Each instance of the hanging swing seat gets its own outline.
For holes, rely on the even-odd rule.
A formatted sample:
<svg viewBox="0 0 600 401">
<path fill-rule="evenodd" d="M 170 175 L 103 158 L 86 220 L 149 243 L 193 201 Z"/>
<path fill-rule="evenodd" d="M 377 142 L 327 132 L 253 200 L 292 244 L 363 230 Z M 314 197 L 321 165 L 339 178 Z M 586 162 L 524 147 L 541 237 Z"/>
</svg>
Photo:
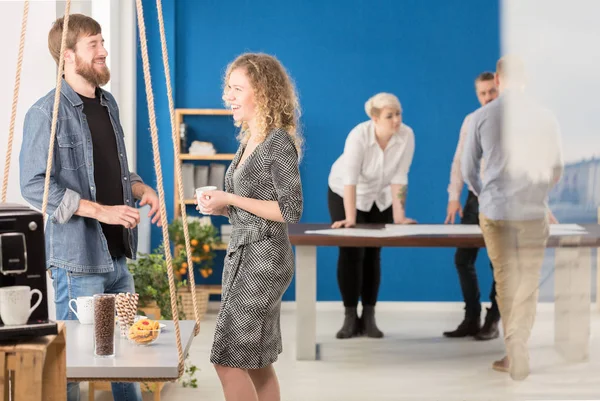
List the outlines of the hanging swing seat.
<svg viewBox="0 0 600 401">
<path fill-rule="evenodd" d="M 175 340 L 175 331 L 173 321 L 160 321 L 166 325 L 157 342 L 148 346 L 133 345 L 126 337 L 115 337 L 115 357 L 109 358 L 99 358 L 94 356 L 94 344 L 93 325 L 83 325 L 75 321 L 65 321 L 69 340 L 67 342 L 67 377 L 69 381 L 140 381 L 144 382 L 157 381 L 165 382 L 177 380 L 179 376 L 179 363 Z M 194 338 L 195 320 L 181 320 L 179 324 L 185 359 Z"/>
</svg>

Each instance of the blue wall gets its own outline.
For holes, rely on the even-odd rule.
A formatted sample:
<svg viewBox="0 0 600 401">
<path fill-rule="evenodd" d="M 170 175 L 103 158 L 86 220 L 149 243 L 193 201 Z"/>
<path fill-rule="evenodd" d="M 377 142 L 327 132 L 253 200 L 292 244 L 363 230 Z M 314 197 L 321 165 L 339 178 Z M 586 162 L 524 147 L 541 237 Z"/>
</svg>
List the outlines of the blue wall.
<svg viewBox="0 0 600 401">
<path fill-rule="evenodd" d="M 416 140 L 415 156 L 409 178 L 408 215 L 423 223 L 442 223 L 445 215 L 449 169 L 462 119 L 478 106 L 472 83 L 475 76 L 483 70 L 493 70 L 499 54 L 499 11 L 497 2 L 474 0 L 451 2 L 444 0 L 344 0 L 283 2 L 279 1 L 252 1 L 180 0 L 163 2 L 176 94 L 176 108 L 221 108 L 221 78 L 227 63 L 244 51 L 266 52 L 277 56 L 295 79 L 303 109 L 303 126 L 306 139 L 306 154 L 301 169 L 305 199 L 303 222 L 329 222 L 326 197 L 329 168 L 342 151 L 347 133 L 357 124 L 367 119 L 363 106 L 368 97 L 380 91 L 395 92 L 404 106 L 404 122 L 414 129 Z M 382 280 L 380 300 L 455 301 L 461 297 L 451 249 L 385 249 L 382 254 Z M 155 92 L 162 136 L 161 146 L 168 209 L 172 216 L 173 167 L 167 105 L 165 95 L 154 1 L 144 0 L 155 82 Z M 233 152 L 237 149 L 230 117 L 197 117 L 189 120 L 193 132 L 215 143 L 220 153 Z M 138 70 L 138 172 L 147 180 L 153 180 L 153 165 L 148 140 L 148 122 L 141 66 Z M 340 300 L 335 274 L 337 248 L 321 248 L 318 252 L 318 300 Z M 484 253 L 478 262 L 483 294 L 488 294 L 491 276 Z M 161 242 L 160 231 L 154 230 L 153 246 Z M 293 299 L 293 285 L 283 299 Z M 220 277 L 220 269 L 215 269 L 214 281 Z"/>
</svg>

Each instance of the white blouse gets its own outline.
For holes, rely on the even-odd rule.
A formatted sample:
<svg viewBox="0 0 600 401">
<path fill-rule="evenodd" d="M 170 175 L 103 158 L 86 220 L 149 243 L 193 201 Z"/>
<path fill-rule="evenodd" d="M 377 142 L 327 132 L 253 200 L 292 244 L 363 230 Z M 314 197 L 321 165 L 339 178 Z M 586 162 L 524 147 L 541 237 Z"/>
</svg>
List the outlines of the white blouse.
<svg viewBox="0 0 600 401">
<path fill-rule="evenodd" d="M 408 175 L 414 153 L 415 145 L 413 129 L 402 123 L 398 133 L 394 134 L 383 151 L 376 140 L 373 120 L 368 120 L 356 126 L 347 137 L 343 154 L 336 160 L 331 169 L 328 182 L 332 191 L 342 197 L 344 196 L 344 185 L 356 185 L 356 206 L 359 211 L 369 212 L 375 202 L 380 212 L 392 206 L 391 184 L 408 185 Z"/>
</svg>

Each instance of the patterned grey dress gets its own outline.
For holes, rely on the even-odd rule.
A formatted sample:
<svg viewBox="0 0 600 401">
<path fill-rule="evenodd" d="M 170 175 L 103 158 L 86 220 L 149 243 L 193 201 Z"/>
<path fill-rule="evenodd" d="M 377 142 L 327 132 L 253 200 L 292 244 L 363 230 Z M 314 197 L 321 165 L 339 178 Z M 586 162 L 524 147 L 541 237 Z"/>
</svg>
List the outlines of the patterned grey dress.
<svg viewBox="0 0 600 401">
<path fill-rule="evenodd" d="M 232 226 L 232 233 L 224 264 L 222 283 L 222 297 L 210 360 L 213 364 L 244 369 L 259 369 L 275 362 L 282 351 L 280 324 L 280 309 L 282 296 L 290 284 L 294 271 L 294 259 L 286 224 L 298 222 L 302 212 L 303 200 L 297 153 L 292 137 L 285 131 L 277 129 L 272 131 L 244 162 L 238 166 L 245 147 L 240 146 L 225 176 L 225 190 L 240 196 L 262 200 L 278 201 L 284 223 L 264 219 L 242 209 L 230 206 L 228 210 Z"/>
</svg>

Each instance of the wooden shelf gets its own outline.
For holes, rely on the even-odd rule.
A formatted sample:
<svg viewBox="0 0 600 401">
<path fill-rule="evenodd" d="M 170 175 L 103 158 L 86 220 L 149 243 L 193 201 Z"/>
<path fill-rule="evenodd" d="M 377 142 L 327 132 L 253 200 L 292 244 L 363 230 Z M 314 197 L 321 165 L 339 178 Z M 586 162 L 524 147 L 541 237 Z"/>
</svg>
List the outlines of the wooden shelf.
<svg viewBox="0 0 600 401">
<path fill-rule="evenodd" d="M 218 243 L 220 244 L 215 244 L 212 248 L 212 249 L 217 250 L 227 250 L 228 246 L 228 244 L 226 243 Z"/>
<path fill-rule="evenodd" d="M 196 289 L 202 289 L 206 291 L 208 291 L 209 294 L 214 295 L 220 295 L 222 292 L 222 286 L 220 285 L 196 285 Z"/>
<path fill-rule="evenodd" d="M 219 116 L 226 115 L 233 115 L 232 111 L 228 109 L 187 109 L 184 108 L 180 109 L 175 109 L 176 114 L 183 115 L 221 115 Z"/>
<path fill-rule="evenodd" d="M 191 108 L 179 108 L 175 110 L 175 126 L 177 137 L 180 137 L 179 129 L 184 120 L 184 116 L 231 116 L 233 113 L 231 109 Z M 235 154 L 196 155 L 185 153 L 181 153 L 178 160 L 174 161 L 177 163 L 182 163 L 185 161 L 233 161 Z M 181 214 L 178 196 L 174 193 L 174 217 L 179 218 Z M 183 202 L 187 205 L 193 205 L 193 199 Z M 176 146 L 180 146 L 179 141 L 178 140 Z"/>
<path fill-rule="evenodd" d="M 232 161 L 235 156 L 235 154 L 226 154 L 204 155 L 199 155 L 189 154 L 185 153 L 187 154 L 180 154 L 180 160 L 215 160 Z"/>
</svg>

